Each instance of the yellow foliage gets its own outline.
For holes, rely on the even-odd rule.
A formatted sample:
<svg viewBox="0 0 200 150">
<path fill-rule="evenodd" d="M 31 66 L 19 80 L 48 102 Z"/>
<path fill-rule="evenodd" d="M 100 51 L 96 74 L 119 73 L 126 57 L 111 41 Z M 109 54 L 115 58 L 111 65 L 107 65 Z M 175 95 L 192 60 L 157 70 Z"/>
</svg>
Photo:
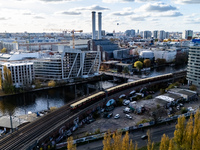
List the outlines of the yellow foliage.
<svg viewBox="0 0 200 150">
<path fill-rule="evenodd" d="M 169 144 L 169 137 L 164 134 L 162 137 L 160 145 L 160 148 L 158 149 L 163 150 L 168 150 Z"/>
<path fill-rule="evenodd" d="M 67 140 L 67 149 L 70 150 L 76 150 L 76 145 L 73 144 L 73 137 L 69 137 Z"/>
<path fill-rule="evenodd" d="M 52 80 L 48 82 L 48 86 L 51 87 L 55 87 L 56 86 L 56 82 Z"/>
</svg>

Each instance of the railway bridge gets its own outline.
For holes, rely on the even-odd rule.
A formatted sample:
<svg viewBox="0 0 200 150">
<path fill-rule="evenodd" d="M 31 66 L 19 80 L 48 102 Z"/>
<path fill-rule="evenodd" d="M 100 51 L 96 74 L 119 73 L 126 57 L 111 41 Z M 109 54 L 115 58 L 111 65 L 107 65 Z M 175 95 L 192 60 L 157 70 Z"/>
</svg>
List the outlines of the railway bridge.
<svg viewBox="0 0 200 150">
<path fill-rule="evenodd" d="M 12 150 L 10 149 L 24 150 L 28 149 L 29 150 L 33 149 L 37 149 L 36 146 L 38 145 L 40 146 L 45 144 L 49 144 L 50 142 L 50 137 L 55 137 L 59 134 L 73 126 L 74 126 L 74 121 L 78 116 L 80 120 L 84 118 L 98 107 L 102 107 L 105 103 L 108 100 L 112 98 L 116 98 L 123 93 L 129 93 L 133 90 L 143 86 L 152 85 L 164 82 L 172 82 L 186 76 L 186 71 L 181 71 L 183 72 L 179 72 L 172 74 L 168 75 L 167 74 L 165 79 L 158 77 L 151 78 L 153 82 L 144 82 L 150 80 L 150 78 L 143 79 L 136 81 L 138 83 L 142 83 L 131 87 L 127 87 L 126 89 L 120 88 L 115 93 L 107 94 L 106 93 L 107 96 L 98 100 L 99 101 L 93 101 L 93 103 L 87 107 L 85 107 L 81 109 L 77 109 L 72 111 L 70 105 L 83 99 L 78 99 L 74 101 L 69 103 L 62 107 L 46 115 L 31 123 L 30 123 L 11 134 L 0 140 L 0 150 Z M 129 86 L 134 83 L 134 82 L 132 83 L 127 83 Z M 107 89 L 107 91 L 111 90 L 115 88 L 109 88 L 111 89 Z"/>
</svg>

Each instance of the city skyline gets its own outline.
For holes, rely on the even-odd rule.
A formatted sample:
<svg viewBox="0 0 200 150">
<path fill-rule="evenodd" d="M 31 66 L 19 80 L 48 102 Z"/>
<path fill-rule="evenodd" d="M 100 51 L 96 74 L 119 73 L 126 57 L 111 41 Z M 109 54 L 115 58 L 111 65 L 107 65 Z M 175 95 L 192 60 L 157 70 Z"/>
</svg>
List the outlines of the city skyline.
<svg viewBox="0 0 200 150">
<path fill-rule="evenodd" d="M 94 11 L 98 12 L 102 12 L 102 29 L 108 32 L 117 31 L 115 32 L 121 31 L 123 32 L 128 29 L 133 29 L 142 31 L 147 30 L 153 31 L 154 30 L 176 31 L 180 32 L 187 30 L 199 31 L 198 25 L 200 22 L 200 17 L 198 17 L 200 2 L 199 0 L 129 0 L 98 0 L 94 1 L 90 0 L 22 0 L 9 0 L 5 1 L 2 1 L 0 5 L 1 13 L 0 21 L 1 23 L 0 28 L 0 32 L 52 32 L 46 29 L 69 29 L 82 30 L 85 32 L 92 32 L 92 23 L 91 12 Z M 96 17 L 96 23 L 97 21 L 97 15 Z"/>
</svg>

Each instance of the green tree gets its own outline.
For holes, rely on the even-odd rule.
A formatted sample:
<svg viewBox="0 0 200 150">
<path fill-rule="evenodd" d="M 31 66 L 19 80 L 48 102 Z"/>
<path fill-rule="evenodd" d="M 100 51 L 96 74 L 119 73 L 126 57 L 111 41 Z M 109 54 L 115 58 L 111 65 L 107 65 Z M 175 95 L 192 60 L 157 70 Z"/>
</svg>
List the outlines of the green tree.
<svg viewBox="0 0 200 150">
<path fill-rule="evenodd" d="M 4 47 L 2 50 L 1 48 L 1 53 L 6 53 L 7 51 L 6 47 L 5 49 Z"/>
<path fill-rule="evenodd" d="M 140 72 L 141 68 L 142 70 L 143 64 L 141 61 L 137 61 L 134 63 L 134 67 L 138 69 Z"/>
<path fill-rule="evenodd" d="M 166 59 L 162 59 L 158 58 L 157 60 L 156 58 L 156 62 L 159 66 L 160 65 L 166 64 Z"/>
<path fill-rule="evenodd" d="M 123 69 L 123 73 L 129 73 L 129 69 L 126 65 Z"/>
<path fill-rule="evenodd" d="M 149 59 L 145 59 L 144 62 L 144 66 L 146 67 L 150 67 L 151 65 L 151 60 Z"/>
</svg>

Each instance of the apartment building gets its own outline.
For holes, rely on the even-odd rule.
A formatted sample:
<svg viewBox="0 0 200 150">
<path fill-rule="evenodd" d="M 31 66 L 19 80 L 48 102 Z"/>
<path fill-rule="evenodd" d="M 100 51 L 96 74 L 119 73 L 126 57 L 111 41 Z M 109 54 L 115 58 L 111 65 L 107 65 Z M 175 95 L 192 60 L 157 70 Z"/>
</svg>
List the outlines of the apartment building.
<svg viewBox="0 0 200 150">
<path fill-rule="evenodd" d="M 198 46 L 192 46 L 194 47 L 190 47 L 189 52 L 188 64 L 187 71 L 187 76 L 188 84 L 192 84 L 197 86 L 200 87 L 200 47 Z"/>
<path fill-rule="evenodd" d="M 2 78 L 4 78 L 3 76 L 4 72 L 3 68 L 4 68 L 5 65 L 11 72 L 12 81 L 14 86 L 18 87 L 27 85 L 31 85 L 34 79 L 34 73 L 33 66 L 33 62 L 25 62 L 21 61 L 23 62 L 10 62 L 2 63 L 1 66 Z"/>
</svg>

